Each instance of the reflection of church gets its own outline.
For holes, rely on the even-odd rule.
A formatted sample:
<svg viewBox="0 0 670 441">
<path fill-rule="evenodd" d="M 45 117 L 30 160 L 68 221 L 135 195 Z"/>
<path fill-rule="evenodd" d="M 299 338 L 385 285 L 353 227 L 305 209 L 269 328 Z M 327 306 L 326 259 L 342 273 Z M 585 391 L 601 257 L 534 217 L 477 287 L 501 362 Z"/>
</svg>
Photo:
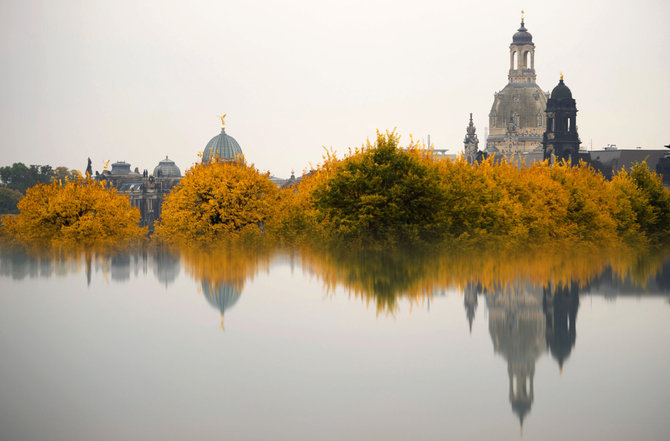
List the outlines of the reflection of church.
<svg viewBox="0 0 670 441">
<path fill-rule="evenodd" d="M 558 363 L 561 370 L 564 362 L 569 356 L 576 342 L 576 321 L 577 311 L 579 307 L 579 290 L 576 282 L 571 282 L 567 286 L 560 284 L 556 287 L 545 288 L 543 298 L 543 307 L 546 318 L 546 339 L 547 345 L 552 355 Z"/>
<path fill-rule="evenodd" d="M 543 292 L 528 285 L 518 285 L 499 289 L 486 293 L 486 301 L 489 318 L 489 329 L 495 352 L 501 355 L 506 359 L 508 366 L 509 388 L 509 400 L 522 425 L 525 415 L 529 413 L 534 397 L 534 384 L 535 362 L 546 350 L 546 322 L 543 307 Z"/>
<path fill-rule="evenodd" d="M 487 291 L 471 283 L 464 288 L 464 304 L 469 325 L 471 330 L 477 304 L 477 297 L 480 292 L 485 296 L 489 320 L 489 330 L 495 353 L 499 354 L 507 361 L 510 403 L 521 424 L 530 411 L 534 398 L 534 378 L 536 361 L 548 351 L 553 355 L 561 370 L 565 361 L 569 356 L 576 341 L 576 317 L 579 304 L 579 292 L 576 282 L 566 285 L 560 284 L 556 286 L 550 284 L 545 288 L 524 284 L 502 287 Z"/>
</svg>

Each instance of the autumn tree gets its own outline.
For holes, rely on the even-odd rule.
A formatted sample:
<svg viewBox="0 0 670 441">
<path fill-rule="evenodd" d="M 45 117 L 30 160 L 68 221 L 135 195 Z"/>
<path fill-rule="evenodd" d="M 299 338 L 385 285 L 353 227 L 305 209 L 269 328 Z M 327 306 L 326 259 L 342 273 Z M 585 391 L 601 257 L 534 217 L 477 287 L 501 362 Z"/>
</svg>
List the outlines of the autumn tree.
<svg viewBox="0 0 670 441">
<path fill-rule="evenodd" d="M 188 244 L 194 243 L 204 244 L 216 241 L 261 235 L 273 220 L 273 215 L 277 207 L 278 189 L 269 178 L 269 173 L 261 174 L 251 165 L 247 165 L 243 160 L 233 161 L 218 160 L 205 164 L 197 164 L 187 172 L 178 185 L 166 198 L 163 204 L 161 220 L 156 229 L 157 236 L 166 242 Z"/>
<path fill-rule="evenodd" d="M 146 228 L 139 228 L 140 214 L 137 208 L 131 206 L 128 198 L 117 193 L 116 189 L 105 187 L 104 183 L 88 178 L 80 178 L 67 181 L 54 181 L 50 184 L 38 184 L 28 189 L 25 195 L 18 204 L 19 214 L 15 217 L 3 220 L 5 233 L 11 238 L 21 242 L 72 243 L 83 244 L 101 244 L 122 243 L 139 240 L 146 234 Z"/>
<path fill-rule="evenodd" d="M 628 216 L 627 222 L 633 222 L 650 242 L 655 243 L 667 241 L 670 237 L 670 192 L 664 187 L 661 176 L 649 170 L 647 163 L 635 163 L 628 174 L 624 169 L 614 177 L 612 183 L 620 193 L 620 204 L 628 204 L 633 212 L 633 217 Z"/>
<path fill-rule="evenodd" d="M 444 229 L 440 216 L 447 200 L 447 195 L 441 185 L 438 171 L 432 164 L 421 160 L 422 150 L 413 143 L 406 149 L 401 149 L 398 145 L 399 136 L 394 132 L 378 133 L 375 144 L 368 144 L 344 159 L 332 177 L 314 189 L 314 202 L 334 236 L 364 242 L 412 243 L 418 241 L 430 241 L 440 237 Z"/>
</svg>

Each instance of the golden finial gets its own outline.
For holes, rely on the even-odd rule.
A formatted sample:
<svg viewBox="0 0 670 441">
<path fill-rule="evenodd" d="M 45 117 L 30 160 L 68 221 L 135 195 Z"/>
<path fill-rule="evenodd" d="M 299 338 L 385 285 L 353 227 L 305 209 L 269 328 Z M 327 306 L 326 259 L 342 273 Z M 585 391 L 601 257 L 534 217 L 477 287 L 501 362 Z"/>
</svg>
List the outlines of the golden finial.
<svg viewBox="0 0 670 441">
<path fill-rule="evenodd" d="M 220 116 L 221 121 L 222 125 L 221 128 L 224 129 L 225 127 L 225 120 L 226 114 L 222 114 L 224 115 Z"/>
<path fill-rule="evenodd" d="M 104 171 L 107 171 L 108 169 L 108 167 L 110 160 L 106 160 L 104 163 Z"/>
<path fill-rule="evenodd" d="M 563 73 L 562 71 L 560 74 L 560 79 L 562 82 L 564 78 Z"/>
<path fill-rule="evenodd" d="M 523 23 L 524 19 L 524 10 L 521 10 L 521 20 Z"/>
</svg>

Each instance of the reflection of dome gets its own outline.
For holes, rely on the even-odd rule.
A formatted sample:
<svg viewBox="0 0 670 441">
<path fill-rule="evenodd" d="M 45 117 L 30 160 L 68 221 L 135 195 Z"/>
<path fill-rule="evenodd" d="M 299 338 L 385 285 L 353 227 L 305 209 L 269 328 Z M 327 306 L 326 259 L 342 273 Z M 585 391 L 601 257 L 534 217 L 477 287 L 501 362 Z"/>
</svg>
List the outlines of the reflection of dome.
<svg viewBox="0 0 670 441">
<path fill-rule="evenodd" d="M 212 161 L 214 159 L 227 160 L 231 160 L 243 155 L 241 148 L 235 139 L 225 133 L 225 129 L 222 128 L 221 133 L 210 140 L 205 149 L 203 155 L 203 162 L 207 163 Z"/>
<path fill-rule="evenodd" d="M 153 172 L 153 177 L 182 177 L 179 169 L 173 161 L 168 159 L 167 155 L 163 161 L 162 159 L 155 168 Z"/>
<path fill-rule="evenodd" d="M 214 307 L 220 311 L 223 321 L 223 316 L 225 311 L 233 307 L 239 299 L 241 293 L 241 289 L 228 284 L 212 285 L 207 279 L 203 279 L 202 286 L 203 291 L 208 302 Z"/>
<path fill-rule="evenodd" d="M 532 39 L 532 35 L 528 32 L 524 25 L 524 21 L 522 19 L 521 25 L 517 32 L 513 36 L 513 40 L 512 44 L 517 45 L 533 45 Z"/>
</svg>

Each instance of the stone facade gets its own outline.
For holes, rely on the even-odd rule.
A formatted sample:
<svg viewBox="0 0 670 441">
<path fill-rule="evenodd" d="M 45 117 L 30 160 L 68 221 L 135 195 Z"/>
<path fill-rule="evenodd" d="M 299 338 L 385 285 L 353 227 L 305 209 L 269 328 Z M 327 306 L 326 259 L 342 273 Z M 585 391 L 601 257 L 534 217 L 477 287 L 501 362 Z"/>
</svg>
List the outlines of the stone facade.
<svg viewBox="0 0 670 441">
<path fill-rule="evenodd" d="M 470 113 L 470 118 L 469 123 L 466 130 L 466 135 L 464 139 L 464 155 L 466 159 L 470 164 L 474 164 L 477 160 L 478 148 L 479 142 L 476 133 L 476 128 L 474 125 L 472 117 L 472 113 Z"/>
<path fill-rule="evenodd" d="M 535 46 L 532 40 L 532 35 L 526 30 L 522 17 L 521 26 L 513 37 L 513 41 L 510 46 L 510 66 L 508 76 L 508 83 L 501 91 L 494 93 L 494 101 L 489 116 L 489 135 L 486 141 L 486 153 L 506 153 L 531 152 L 542 148 L 542 136 L 545 130 L 545 112 L 548 96 L 536 83 L 536 75 L 534 65 Z"/>
<path fill-rule="evenodd" d="M 547 103 L 546 114 L 546 130 L 543 137 L 544 160 L 549 159 L 550 161 L 559 160 L 571 161 L 576 166 L 580 158 L 579 147 L 581 143 L 578 134 L 576 120 L 576 116 L 577 112 L 576 103 L 569 88 L 564 83 L 562 74 L 558 84 L 553 90 L 550 98 Z"/>
<path fill-rule="evenodd" d="M 154 222 L 160 218 L 162 205 L 164 199 L 174 186 L 178 184 L 181 178 L 181 173 L 176 165 L 166 157 L 156 167 L 152 176 L 145 170 L 141 174 L 136 167 L 134 171 L 130 170 L 130 164 L 122 162 L 113 163 L 111 172 L 106 170 L 101 173 L 96 174 L 96 180 L 104 181 L 110 186 L 116 188 L 118 192 L 128 196 L 131 204 L 140 210 L 142 226 L 148 226 L 150 231 L 153 231 Z"/>
</svg>

